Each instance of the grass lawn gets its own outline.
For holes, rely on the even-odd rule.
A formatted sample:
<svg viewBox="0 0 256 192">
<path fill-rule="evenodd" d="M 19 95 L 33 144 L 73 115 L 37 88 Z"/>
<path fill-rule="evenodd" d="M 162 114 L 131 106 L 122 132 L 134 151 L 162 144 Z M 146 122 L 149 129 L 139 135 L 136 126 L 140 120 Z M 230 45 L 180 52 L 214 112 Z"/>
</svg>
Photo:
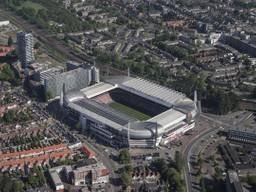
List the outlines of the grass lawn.
<svg viewBox="0 0 256 192">
<path fill-rule="evenodd" d="M 41 9 L 45 9 L 46 8 L 41 5 L 37 3 L 35 3 L 31 1 L 26 1 L 18 8 L 24 8 L 22 7 L 27 8 L 31 8 L 35 9 L 36 12 Z"/>
<path fill-rule="evenodd" d="M 151 118 L 151 116 L 145 114 L 134 109 L 122 104 L 115 102 L 113 102 L 109 104 L 110 107 L 118 111 L 128 115 L 129 116 L 142 121 L 145 120 L 147 120 Z"/>
</svg>

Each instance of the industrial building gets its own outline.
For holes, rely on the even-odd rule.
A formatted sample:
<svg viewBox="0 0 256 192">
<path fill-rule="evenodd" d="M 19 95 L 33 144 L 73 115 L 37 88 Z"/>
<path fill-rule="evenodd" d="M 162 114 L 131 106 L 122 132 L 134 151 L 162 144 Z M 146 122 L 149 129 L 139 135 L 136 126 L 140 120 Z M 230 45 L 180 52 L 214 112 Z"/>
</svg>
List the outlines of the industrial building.
<svg viewBox="0 0 256 192">
<path fill-rule="evenodd" d="M 80 121 L 83 131 L 88 131 L 103 141 L 110 145 L 118 147 L 155 147 L 160 144 L 164 145 L 177 138 L 189 130 L 195 127 L 195 119 L 197 112 L 195 102 L 188 98 L 183 94 L 173 90 L 140 78 L 135 78 L 123 76 L 104 77 L 104 81 L 85 88 L 78 91 L 71 91 L 63 90 L 63 97 L 62 101 L 64 109 L 69 113 L 69 117 Z M 113 108 L 116 104 L 130 113 Z"/>
</svg>

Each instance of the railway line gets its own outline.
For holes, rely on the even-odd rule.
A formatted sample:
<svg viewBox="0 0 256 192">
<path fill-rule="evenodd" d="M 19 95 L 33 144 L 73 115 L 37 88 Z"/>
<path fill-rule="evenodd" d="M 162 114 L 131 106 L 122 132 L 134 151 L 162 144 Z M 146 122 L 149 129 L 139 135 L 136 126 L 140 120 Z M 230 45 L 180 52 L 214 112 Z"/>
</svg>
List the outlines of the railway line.
<svg viewBox="0 0 256 192">
<path fill-rule="evenodd" d="M 50 35 L 47 31 L 43 29 L 39 29 L 36 25 L 32 24 L 29 23 L 20 17 L 15 15 L 13 12 L 4 10 L 3 8 L 0 8 L 0 17 L 4 18 L 8 20 L 12 23 L 26 31 L 28 31 L 32 32 L 33 36 L 43 43 L 51 47 L 56 50 L 60 53 L 64 55 L 69 59 L 78 62 L 90 61 L 90 58 L 85 55 L 80 55 L 75 53 L 72 49 L 68 47 L 58 40 Z"/>
</svg>

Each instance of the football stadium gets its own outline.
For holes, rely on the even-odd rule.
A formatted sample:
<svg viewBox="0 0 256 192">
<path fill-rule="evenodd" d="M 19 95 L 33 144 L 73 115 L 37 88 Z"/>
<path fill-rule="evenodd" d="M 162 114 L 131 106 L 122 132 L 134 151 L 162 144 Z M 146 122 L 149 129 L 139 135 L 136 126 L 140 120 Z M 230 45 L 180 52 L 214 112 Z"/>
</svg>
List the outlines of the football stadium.
<svg viewBox="0 0 256 192">
<path fill-rule="evenodd" d="M 102 82 L 92 85 L 78 91 L 70 91 L 66 93 L 64 89 L 61 99 L 61 103 L 65 109 L 72 118 L 80 121 L 82 129 L 89 132 L 101 140 L 112 146 L 119 147 L 155 147 L 159 145 L 164 145 L 177 138 L 195 126 L 195 119 L 197 111 L 195 102 L 188 98 L 183 94 L 174 90 L 170 89 L 140 78 L 136 78 L 125 76 L 112 76 L 104 78 Z"/>
</svg>

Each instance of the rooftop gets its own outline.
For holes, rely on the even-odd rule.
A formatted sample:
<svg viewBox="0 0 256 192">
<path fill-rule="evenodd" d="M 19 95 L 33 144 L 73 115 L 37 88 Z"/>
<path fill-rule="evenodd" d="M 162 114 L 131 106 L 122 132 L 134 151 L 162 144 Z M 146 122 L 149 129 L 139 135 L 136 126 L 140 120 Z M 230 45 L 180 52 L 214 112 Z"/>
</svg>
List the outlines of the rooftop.
<svg viewBox="0 0 256 192">
<path fill-rule="evenodd" d="M 186 98 L 187 97 L 183 94 L 174 90 L 167 88 L 152 82 L 139 78 L 135 78 L 124 76 L 115 76 L 113 77 L 107 78 L 105 79 L 107 83 L 114 84 L 118 84 L 120 88 L 124 89 L 128 91 L 135 92 L 135 94 L 141 93 L 150 97 L 156 98 L 155 99 L 163 102 L 169 107 L 173 106 L 177 102 Z"/>
</svg>

